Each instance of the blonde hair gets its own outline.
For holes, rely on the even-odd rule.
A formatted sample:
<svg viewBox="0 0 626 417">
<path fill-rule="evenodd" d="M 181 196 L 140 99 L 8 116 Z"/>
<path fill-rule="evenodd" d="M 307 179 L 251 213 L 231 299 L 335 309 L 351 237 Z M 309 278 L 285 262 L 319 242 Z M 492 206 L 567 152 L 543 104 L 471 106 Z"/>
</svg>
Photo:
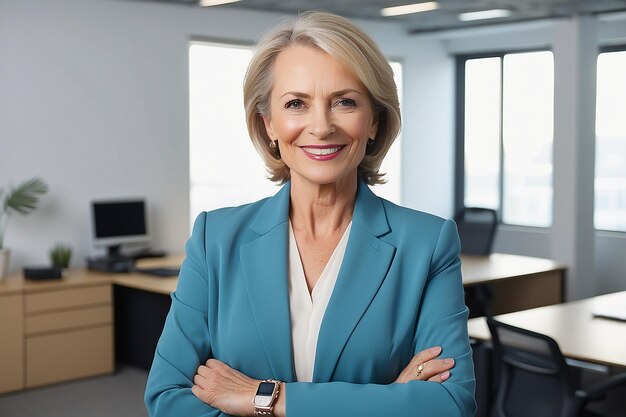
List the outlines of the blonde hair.
<svg viewBox="0 0 626 417">
<path fill-rule="evenodd" d="M 262 116 L 268 116 L 270 112 L 270 98 L 273 85 L 273 65 L 279 53 L 288 47 L 294 45 L 309 46 L 318 48 L 332 56 L 352 71 L 368 90 L 372 104 L 374 113 L 378 118 L 378 130 L 374 142 L 367 147 L 366 155 L 358 167 L 358 175 L 369 185 L 384 183 L 384 173 L 379 173 L 380 165 L 400 130 L 401 120 L 398 96 L 392 70 L 386 58 L 375 43 L 368 35 L 345 18 L 327 12 L 305 12 L 266 33 L 257 44 L 257 48 L 247 70 L 244 82 L 244 101 L 248 130 L 252 141 L 267 166 L 272 181 L 283 183 L 290 178 L 289 169 L 283 161 L 276 157 L 276 151 L 270 148 L 271 140 L 266 131 Z"/>
</svg>

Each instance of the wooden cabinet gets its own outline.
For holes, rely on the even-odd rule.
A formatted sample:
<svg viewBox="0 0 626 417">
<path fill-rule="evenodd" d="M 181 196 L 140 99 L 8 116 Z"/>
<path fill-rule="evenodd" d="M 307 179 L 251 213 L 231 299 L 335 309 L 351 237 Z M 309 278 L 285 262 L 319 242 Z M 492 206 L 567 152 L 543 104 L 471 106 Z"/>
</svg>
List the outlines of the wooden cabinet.
<svg viewBox="0 0 626 417">
<path fill-rule="evenodd" d="M 74 288 L 50 289 L 25 294 L 25 354 L 26 358 L 25 383 L 27 388 L 94 375 L 112 372 L 114 368 L 113 351 L 113 318 L 111 284 L 105 284 Z"/>
<path fill-rule="evenodd" d="M 114 368 L 114 342 L 112 288 L 110 277 L 83 271 L 68 271 L 64 279 L 57 281 L 29 282 L 15 276 L 0 284 L 0 350 L 0 393 L 112 372 Z"/>
<path fill-rule="evenodd" d="M 14 293 L 12 294 L 0 294 L 0 393 L 22 389 L 24 386 L 24 361 L 23 314 L 23 297 L 21 293 Z"/>
</svg>

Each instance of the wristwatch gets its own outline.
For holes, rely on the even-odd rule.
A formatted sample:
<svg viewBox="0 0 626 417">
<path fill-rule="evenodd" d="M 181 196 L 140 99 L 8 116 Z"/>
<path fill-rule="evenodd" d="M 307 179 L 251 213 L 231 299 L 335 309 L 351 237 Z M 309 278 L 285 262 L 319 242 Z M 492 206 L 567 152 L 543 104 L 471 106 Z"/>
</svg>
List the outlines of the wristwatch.
<svg viewBox="0 0 626 417">
<path fill-rule="evenodd" d="M 255 416 L 274 416 L 273 412 L 274 406 L 279 394 L 281 383 L 280 381 L 269 379 L 271 380 L 264 380 L 260 382 L 255 396 L 253 402 L 255 408 L 254 413 Z"/>
</svg>

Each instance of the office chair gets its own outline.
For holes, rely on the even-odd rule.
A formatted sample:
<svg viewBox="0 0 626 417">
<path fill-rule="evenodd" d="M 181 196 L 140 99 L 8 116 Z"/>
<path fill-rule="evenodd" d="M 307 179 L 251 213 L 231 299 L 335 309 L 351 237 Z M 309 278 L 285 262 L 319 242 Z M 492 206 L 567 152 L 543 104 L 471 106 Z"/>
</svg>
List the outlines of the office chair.
<svg viewBox="0 0 626 417">
<path fill-rule="evenodd" d="M 470 207 L 464 207 L 454 217 L 458 230 L 461 243 L 461 253 L 473 255 L 490 255 L 497 225 L 497 214 L 495 210 L 486 208 Z"/>
<path fill-rule="evenodd" d="M 602 399 L 607 391 L 618 386 L 626 385 L 626 374 L 615 375 L 585 389 L 580 389 L 556 341 L 548 336 L 506 324 L 488 317 L 487 321 L 492 336 L 496 391 L 495 399 L 491 409 L 491 417 L 590 417 L 599 415 L 583 409 L 588 402 Z"/>
</svg>

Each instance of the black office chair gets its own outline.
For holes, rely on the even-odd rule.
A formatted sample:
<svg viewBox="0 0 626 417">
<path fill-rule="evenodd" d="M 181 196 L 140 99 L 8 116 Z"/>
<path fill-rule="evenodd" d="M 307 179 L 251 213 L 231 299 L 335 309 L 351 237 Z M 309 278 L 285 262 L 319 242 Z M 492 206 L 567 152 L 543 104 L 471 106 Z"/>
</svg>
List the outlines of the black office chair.
<svg viewBox="0 0 626 417">
<path fill-rule="evenodd" d="M 491 254 L 494 239 L 497 225 L 497 214 L 495 210 L 487 208 L 469 207 L 465 207 L 458 212 L 454 217 L 458 230 L 461 243 L 461 253 L 473 255 L 487 255 Z"/>
<path fill-rule="evenodd" d="M 494 366 L 496 373 L 496 387 L 495 400 L 491 408 L 491 417 L 564 417 L 599 416 L 584 409 L 588 402 L 601 399 L 607 391 L 618 386 L 626 385 L 626 374 L 615 375 L 585 389 L 580 389 L 556 341 L 548 336 L 499 322 L 492 318 L 486 318 L 492 337 Z"/>
</svg>

